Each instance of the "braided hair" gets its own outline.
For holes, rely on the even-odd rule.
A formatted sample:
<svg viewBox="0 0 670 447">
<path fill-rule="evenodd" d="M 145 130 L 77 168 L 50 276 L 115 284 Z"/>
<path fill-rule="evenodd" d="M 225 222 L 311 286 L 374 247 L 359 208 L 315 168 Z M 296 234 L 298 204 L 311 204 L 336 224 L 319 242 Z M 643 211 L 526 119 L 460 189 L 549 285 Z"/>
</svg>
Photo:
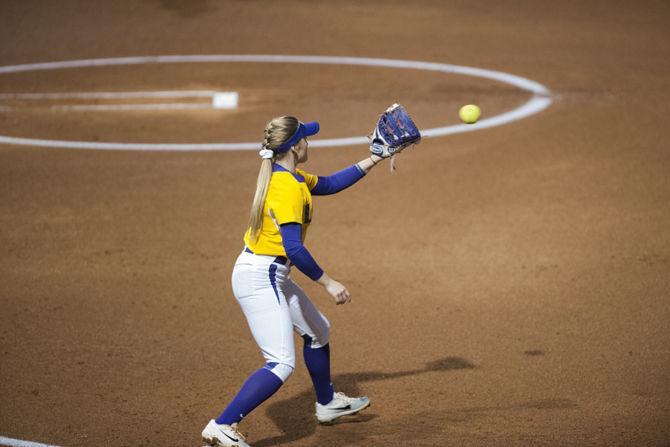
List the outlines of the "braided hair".
<svg viewBox="0 0 670 447">
<path fill-rule="evenodd" d="M 263 218 L 262 213 L 272 173 L 272 165 L 278 156 L 275 152 L 272 158 L 264 158 L 261 163 L 254 197 L 251 208 L 249 223 L 251 239 L 255 242 L 258 238 L 262 228 Z M 275 151 L 274 150 L 288 140 L 297 131 L 299 124 L 298 119 L 292 116 L 282 116 L 273 119 L 267 124 L 264 130 L 264 138 L 262 144 L 262 149 Z"/>
</svg>

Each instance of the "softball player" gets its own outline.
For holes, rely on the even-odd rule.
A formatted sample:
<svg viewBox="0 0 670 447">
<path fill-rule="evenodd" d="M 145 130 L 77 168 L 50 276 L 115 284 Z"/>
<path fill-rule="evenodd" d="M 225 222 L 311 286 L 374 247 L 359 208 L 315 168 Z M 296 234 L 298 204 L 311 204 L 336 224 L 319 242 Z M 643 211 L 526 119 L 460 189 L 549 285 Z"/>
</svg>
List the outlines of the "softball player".
<svg viewBox="0 0 670 447">
<path fill-rule="evenodd" d="M 265 137 L 260 154 L 262 161 L 248 227 L 244 237 L 245 247 L 237 259 L 232 274 L 233 292 L 246 318 L 254 338 L 266 360 L 265 366 L 254 372 L 243 385 L 236 396 L 219 417 L 210 421 L 202 432 L 202 438 L 210 445 L 248 447 L 236 425 L 255 408 L 275 393 L 295 369 L 294 330 L 304 339 L 303 357 L 316 393 L 316 416 L 319 422 L 326 423 L 342 416 L 357 413 L 371 404 L 367 397 L 350 397 L 334 391 L 330 376 L 329 322 L 289 275 L 292 266 L 323 286 L 339 306 L 350 301 L 351 295 L 344 285 L 330 277 L 317 263 L 303 244 L 313 215 L 312 195 L 327 195 L 336 193 L 354 184 L 383 158 L 374 155 L 329 176 L 315 176 L 296 168 L 298 164 L 306 162 L 308 158 L 308 138 L 320 131 L 318 122 L 302 123 L 290 115 L 272 119 L 265 129 Z"/>
</svg>

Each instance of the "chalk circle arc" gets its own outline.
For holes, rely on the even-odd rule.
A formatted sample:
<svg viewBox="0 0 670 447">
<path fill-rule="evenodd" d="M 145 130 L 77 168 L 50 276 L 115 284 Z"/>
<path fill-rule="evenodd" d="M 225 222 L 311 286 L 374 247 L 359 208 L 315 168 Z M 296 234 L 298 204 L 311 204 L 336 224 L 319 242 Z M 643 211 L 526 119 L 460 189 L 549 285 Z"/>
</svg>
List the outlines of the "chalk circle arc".
<svg viewBox="0 0 670 447">
<path fill-rule="evenodd" d="M 479 121 L 476 126 L 463 124 L 425 129 L 421 129 L 422 136 L 429 138 L 479 130 L 504 125 L 536 114 L 550 106 L 552 102 L 550 90 L 538 82 L 504 72 L 442 63 L 376 58 L 303 55 L 169 55 L 165 56 L 149 56 L 87 59 L 6 66 L 0 67 L 0 74 L 79 68 L 151 64 L 198 63 L 288 63 L 311 64 L 349 65 L 421 70 L 485 78 L 508 84 L 533 94 L 528 101 L 515 109 Z M 250 150 L 259 149 L 260 142 L 181 144 L 155 143 L 93 142 L 23 138 L 0 135 L 0 144 L 22 145 L 42 147 L 80 149 L 111 150 L 168 151 L 207 151 Z M 366 136 L 328 139 L 316 139 L 310 141 L 310 147 L 330 147 L 368 144 L 369 140 Z"/>
</svg>

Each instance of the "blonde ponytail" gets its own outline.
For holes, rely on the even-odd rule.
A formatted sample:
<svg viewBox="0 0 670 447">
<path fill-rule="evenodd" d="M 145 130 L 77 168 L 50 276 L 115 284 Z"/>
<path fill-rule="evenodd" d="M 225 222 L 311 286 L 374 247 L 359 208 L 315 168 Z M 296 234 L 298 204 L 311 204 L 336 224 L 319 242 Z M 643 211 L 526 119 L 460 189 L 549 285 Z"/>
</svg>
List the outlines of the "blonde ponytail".
<svg viewBox="0 0 670 447">
<path fill-rule="evenodd" d="M 250 234 L 252 241 L 257 241 L 261 231 L 263 222 L 263 210 L 272 174 L 272 166 L 277 157 L 277 153 L 270 159 L 263 159 L 260 168 L 249 220 Z M 290 116 L 283 116 L 274 119 L 268 123 L 264 131 L 264 139 L 261 147 L 266 150 L 273 150 L 278 147 L 286 141 L 297 131 L 299 123 L 297 118 Z"/>
<path fill-rule="evenodd" d="M 262 226 L 263 218 L 262 214 L 272 173 L 272 159 L 263 159 L 258 176 L 256 190 L 252 204 L 249 222 L 249 226 L 251 230 L 250 236 L 254 242 L 258 239 Z"/>
</svg>

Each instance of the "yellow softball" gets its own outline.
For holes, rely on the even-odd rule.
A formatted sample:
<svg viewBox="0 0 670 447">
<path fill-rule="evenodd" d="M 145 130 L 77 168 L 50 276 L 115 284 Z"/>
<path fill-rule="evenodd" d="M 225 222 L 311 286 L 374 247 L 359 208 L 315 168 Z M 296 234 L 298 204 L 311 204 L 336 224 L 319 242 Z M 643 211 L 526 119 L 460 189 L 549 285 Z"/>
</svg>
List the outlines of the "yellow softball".
<svg viewBox="0 0 670 447">
<path fill-rule="evenodd" d="M 472 104 L 468 104 L 461 107 L 459 111 L 459 116 L 462 121 L 467 124 L 472 124 L 476 122 L 481 117 L 481 112 L 480 108 L 476 105 Z"/>
</svg>

